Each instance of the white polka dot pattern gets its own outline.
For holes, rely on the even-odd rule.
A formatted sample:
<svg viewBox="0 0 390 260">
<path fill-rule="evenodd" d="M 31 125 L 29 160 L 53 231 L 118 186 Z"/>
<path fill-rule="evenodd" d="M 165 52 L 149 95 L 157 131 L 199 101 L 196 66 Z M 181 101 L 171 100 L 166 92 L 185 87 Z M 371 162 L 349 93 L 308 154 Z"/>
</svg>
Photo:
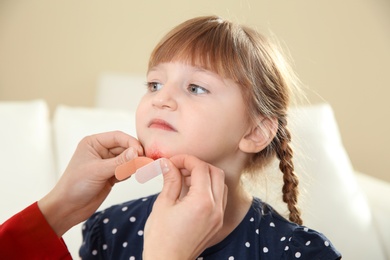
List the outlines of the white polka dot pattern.
<svg viewBox="0 0 390 260">
<path fill-rule="evenodd" d="M 261 259 L 265 260 L 278 259 L 317 259 L 316 256 L 320 253 L 328 257 L 323 259 L 338 259 L 339 255 L 327 238 L 320 233 L 305 227 L 299 226 L 284 219 L 268 205 L 254 197 L 252 206 L 240 224 L 221 242 L 207 249 L 196 260 L 215 260 L 226 259 L 230 260 L 241 259 Z M 156 195 L 124 203 L 110 208 L 91 217 L 82 227 L 83 237 L 83 244 L 80 250 L 80 256 L 84 259 L 96 259 L 100 258 L 111 259 L 124 259 L 135 260 L 142 259 L 142 254 L 144 226 L 156 198 Z"/>
</svg>

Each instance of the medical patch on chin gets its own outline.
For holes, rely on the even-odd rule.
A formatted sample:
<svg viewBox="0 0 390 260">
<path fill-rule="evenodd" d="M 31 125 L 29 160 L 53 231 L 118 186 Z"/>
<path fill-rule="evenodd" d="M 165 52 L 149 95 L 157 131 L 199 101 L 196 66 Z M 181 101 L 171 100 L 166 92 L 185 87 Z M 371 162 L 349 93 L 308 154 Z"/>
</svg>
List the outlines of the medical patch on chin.
<svg viewBox="0 0 390 260">
<path fill-rule="evenodd" d="M 130 177 L 135 173 L 135 179 L 140 183 L 144 183 L 161 174 L 162 174 L 162 171 L 160 163 L 160 159 L 156 160 L 146 157 L 137 157 L 117 167 L 115 171 L 115 176 L 117 180 L 121 181 L 126 179 Z"/>
</svg>

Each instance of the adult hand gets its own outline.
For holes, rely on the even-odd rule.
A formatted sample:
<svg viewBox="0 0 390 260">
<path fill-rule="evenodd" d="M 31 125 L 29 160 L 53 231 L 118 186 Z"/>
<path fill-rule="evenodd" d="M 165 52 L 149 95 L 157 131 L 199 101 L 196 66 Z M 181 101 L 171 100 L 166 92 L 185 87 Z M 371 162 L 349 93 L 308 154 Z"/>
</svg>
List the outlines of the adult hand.
<svg viewBox="0 0 390 260">
<path fill-rule="evenodd" d="M 136 157 L 143 154 L 143 150 L 138 140 L 122 132 L 116 131 L 89 136 L 80 141 L 76 150 L 65 171 L 56 185 L 47 195 L 38 202 L 38 206 L 49 223 L 58 236 L 61 236 L 70 228 L 86 219 L 95 212 L 107 196 L 116 181 L 114 174 L 115 168 L 119 165 Z"/>
<path fill-rule="evenodd" d="M 223 219 L 227 196 L 227 187 L 224 182 L 224 172 L 217 168 L 192 156 L 184 155 L 178 155 L 169 159 L 163 159 L 161 163 L 164 174 L 164 183 L 162 191 L 159 195 L 155 202 L 151 213 L 146 223 L 144 231 L 144 259 L 195 259 L 209 244 L 216 234 L 221 228 L 223 224 Z"/>
</svg>

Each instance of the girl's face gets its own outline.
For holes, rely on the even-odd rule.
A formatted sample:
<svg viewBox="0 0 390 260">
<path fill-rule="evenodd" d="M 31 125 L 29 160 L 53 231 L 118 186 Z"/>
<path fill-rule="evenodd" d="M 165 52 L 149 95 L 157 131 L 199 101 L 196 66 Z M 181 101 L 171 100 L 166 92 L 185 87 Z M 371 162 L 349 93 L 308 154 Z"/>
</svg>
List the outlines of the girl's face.
<svg viewBox="0 0 390 260">
<path fill-rule="evenodd" d="M 160 64 L 150 69 L 147 76 L 148 90 L 140 102 L 136 114 L 136 128 L 139 141 L 143 144 L 146 156 L 156 159 L 160 157 L 169 157 L 178 154 L 189 154 L 223 169 L 240 153 L 239 144 L 241 140 L 247 133 L 250 126 L 250 121 L 246 111 L 246 105 L 243 100 L 239 86 L 230 80 L 222 78 L 213 72 L 197 67 L 178 62 L 170 62 Z"/>
</svg>

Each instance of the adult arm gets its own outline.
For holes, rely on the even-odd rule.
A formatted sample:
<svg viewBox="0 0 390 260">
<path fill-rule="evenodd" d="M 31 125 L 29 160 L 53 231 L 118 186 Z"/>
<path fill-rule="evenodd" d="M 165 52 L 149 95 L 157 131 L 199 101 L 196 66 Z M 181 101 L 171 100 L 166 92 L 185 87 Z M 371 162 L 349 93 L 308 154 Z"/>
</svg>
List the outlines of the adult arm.
<svg viewBox="0 0 390 260">
<path fill-rule="evenodd" d="M 109 132 L 86 137 L 80 142 L 65 171 L 51 192 L 50 192 L 38 202 L 38 206 L 47 220 L 58 236 L 62 236 L 65 232 L 75 225 L 85 220 L 95 212 L 107 196 L 116 182 L 114 174 L 116 167 L 121 164 L 134 158 L 139 154 L 143 153 L 142 147 L 136 139 L 122 132 Z"/>
<path fill-rule="evenodd" d="M 53 189 L 43 198 L 29 207 L 12 217 L 0 226 L 0 259 L 43 259 L 47 258 L 54 259 L 70 258 L 69 253 L 61 237 L 65 232 L 75 225 L 83 221 L 93 214 L 107 196 L 115 182 L 114 171 L 117 166 L 143 153 L 142 147 L 136 139 L 121 132 L 109 132 L 84 138 L 79 144 L 63 175 Z"/>
<path fill-rule="evenodd" d="M 43 259 L 48 256 L 52 259 L 72 259 L 64 242 L 54 231 L 48 223 L 38 207 L 37 201 L 25 209 L 9 219 L 0 226 L 0 259 Z"/>
</svg>

